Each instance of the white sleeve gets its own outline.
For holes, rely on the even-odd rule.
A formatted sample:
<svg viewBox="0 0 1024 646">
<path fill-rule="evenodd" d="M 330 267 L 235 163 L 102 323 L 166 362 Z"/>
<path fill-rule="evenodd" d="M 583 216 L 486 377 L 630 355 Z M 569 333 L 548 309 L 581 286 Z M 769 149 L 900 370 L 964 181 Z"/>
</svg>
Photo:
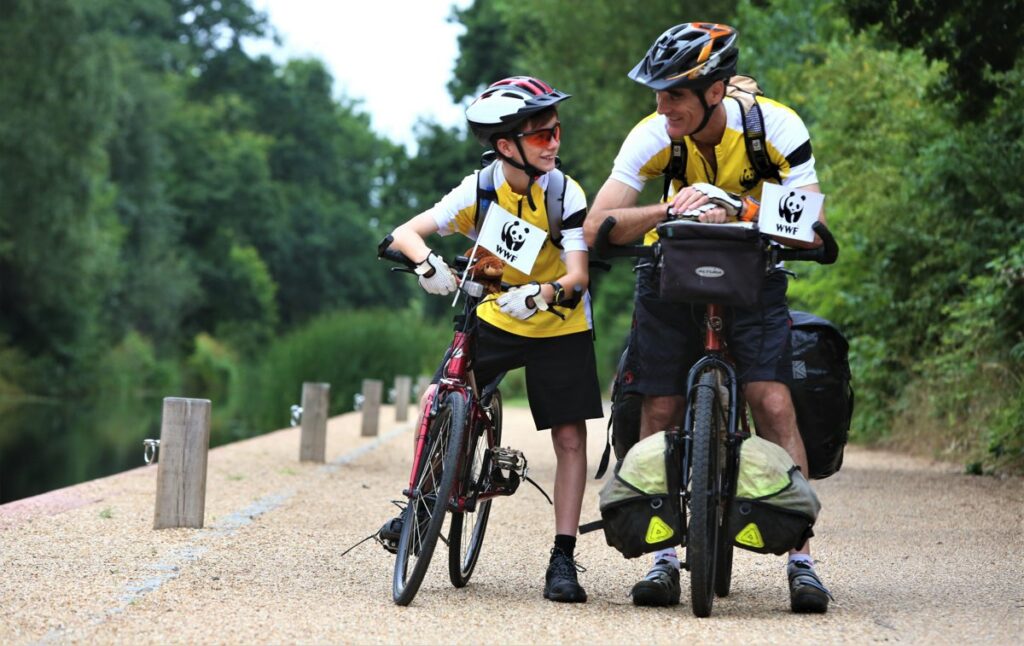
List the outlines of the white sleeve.
<svg viewBox="0 0 1024 646">
<path fill-rule="evenodd" d="M 562 238 L 561 243 L 564 251 L 589 251 L 583 236 L 583 222 L 587 208 L 586 197 L 580 185 L 574 180 L 567 176 L 567 182 L 562 215 L 563 227 L 561 232 Z M 565 228 L 564 223 L 569 222 L 575 223 L 579 224 L 570 228 Z"/>
<path fill-rule="evenodd" d="M 466 225 L 459 220 L 460 213 L 465 217 L 466 208 L 475 204 L 476 198 L 476 172 L 466 177 L 459 185 L 454 188 L 426 212 L 430 213 L 438 227 L 438 233 L 442 236 L 446 236 L 456 232 L 468 233 L 462 227 Z"/>
</svg>

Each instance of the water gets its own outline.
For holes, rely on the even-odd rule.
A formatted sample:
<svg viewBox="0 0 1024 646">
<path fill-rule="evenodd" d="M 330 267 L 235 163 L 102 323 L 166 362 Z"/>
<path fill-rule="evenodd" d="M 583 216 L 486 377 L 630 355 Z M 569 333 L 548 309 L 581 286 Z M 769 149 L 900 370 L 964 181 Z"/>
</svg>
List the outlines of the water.
<svg viewBox="0 0 1024 646">
<path fill-rule="evenodd" d="M 50 401 L 0 402 L 0 504 L 115 473 L 143 465 L 143 438 L 159 438 L 162 398 L 141 400 L 95 401 Z"/>
</svg>

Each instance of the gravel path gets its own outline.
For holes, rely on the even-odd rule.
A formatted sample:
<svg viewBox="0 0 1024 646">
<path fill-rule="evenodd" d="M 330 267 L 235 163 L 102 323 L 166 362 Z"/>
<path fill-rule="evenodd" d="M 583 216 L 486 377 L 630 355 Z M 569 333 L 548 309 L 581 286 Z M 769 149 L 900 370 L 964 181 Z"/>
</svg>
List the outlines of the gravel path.
<svg viewBox="0 0 1024 646">
<path fill-rule="evenodd" d="M 458 591 L 449 584 L 443 545 L 412 607 L 398 609 L 389 599 L 393 557 L 369 541 L 342 558 L 345 549 L 376 530 L 395 510 L 391 504 L 407 478 L 413 434 L 382 409 L 382 438 L 361 438 L 356 413 L 330 420 L 326 465 L 298 464 L 299 430 L 287 429 L 213 450 L 210 454 L 205 529 L 151 530 L 157 467 L 145 467 L 0 507 L 0 643 L 483 643 L 774 643 L 896 641 L 918 643 L 1024 643 L 1024 480 L 964 476 L 951 467 L 888 453 L 849 449 L 842 472 L 815 485 L 824 505 L 813 545 L 819 571 L 837 599 L 827 616 L 790 615 L 782 558 L 737 551 L 732 595 L 716 601 L 712 618 L 696 620 L 685 603 L 672 609 L 635 609 L 626 594 L 649 560 L 624 560 L 595 533 L 580 538 L 578 553 L 590 602 L 584 605 L 557 605 L 542 599 L 543 576 L 553 530 L 552 510 L 532 486 L 494 504 L 484 552 L 470 585 Z M 550 491 L 554 462 L 548 434 L 534 432 L 527 411 L 508 409 L 505 442 L 525 451 L 533 477 Z M 602 448 L 604 425 L 592 424 L 589 446 L 593 472 Z M 584 521 L 597 518 L 596 482 L 584 502 Z"/>
</svg>

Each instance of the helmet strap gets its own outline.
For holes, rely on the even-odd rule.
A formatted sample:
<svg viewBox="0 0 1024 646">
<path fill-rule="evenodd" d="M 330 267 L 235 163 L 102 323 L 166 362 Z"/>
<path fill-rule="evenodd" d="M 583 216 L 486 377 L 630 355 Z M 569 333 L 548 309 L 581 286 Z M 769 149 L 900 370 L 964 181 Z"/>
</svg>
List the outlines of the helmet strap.
<svg viewBox="0 0 1024 646">
<path fill-rule="evenodd" d="M 527 158 L 524 150 L 518 138 L 512 137 L 512 139 L 523 160 L 523 164 L 509 157 L 504 155 L 495 149 L 496 154 L 504 161 L 513 167 L 526 173 L 528 177 L 528 183 L 526 189 L 527 200 L 532 211 L 537 209 L 532 197 L 532 186 L 537 179 L 545 173 L 528 162 Z"/>
<path fill-rule="evenodd" d="M 710 120 L 713 113 L 720 103 L 716 104 L 713 106 L 709 106 L 705 98 L 705 89 L 694 93 L 696 93 L 704 111 L 703 117 L 696 129 L 691 132 L 689 136 L 692 136 L 698 133 L 705 128 Z"/>
</svg>

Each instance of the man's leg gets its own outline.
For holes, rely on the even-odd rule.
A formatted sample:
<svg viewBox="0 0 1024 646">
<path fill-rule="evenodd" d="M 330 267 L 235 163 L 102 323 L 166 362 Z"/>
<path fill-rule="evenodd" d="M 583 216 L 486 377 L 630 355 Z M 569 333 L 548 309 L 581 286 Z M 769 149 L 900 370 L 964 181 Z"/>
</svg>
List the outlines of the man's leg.
<svg viewBox="0 0 1024 646">
<path fill-rule="evenodd" d="M 587 459 L 586 452 L 586 427 L 584 421 L 554 425 L 551 435 L 556 458 L 554 497 L 556 535 L 546 576 L 544 595 L 547 599 L 563 602 L 586 602 L 587 594 L 578 581 L 574 552 L 586 480 Z"/>
<path fill-rule="evenodd" d="M 788 386 L 780 382 L 760 381 L 747 384 L 744 389 L 744 395 L 751 408 L 759 436 L 784 448 L 805 475 L 809 473 L 805 448 L 797 426 L 796 416 Z M 813 569 L 813 560 L 810 556 L 809 540 L 799 548 L 790 551 L 787 572 L 790 582 L 791 606 L 794 612 L 826 612 L 830 595 Z"/>
</svg>

